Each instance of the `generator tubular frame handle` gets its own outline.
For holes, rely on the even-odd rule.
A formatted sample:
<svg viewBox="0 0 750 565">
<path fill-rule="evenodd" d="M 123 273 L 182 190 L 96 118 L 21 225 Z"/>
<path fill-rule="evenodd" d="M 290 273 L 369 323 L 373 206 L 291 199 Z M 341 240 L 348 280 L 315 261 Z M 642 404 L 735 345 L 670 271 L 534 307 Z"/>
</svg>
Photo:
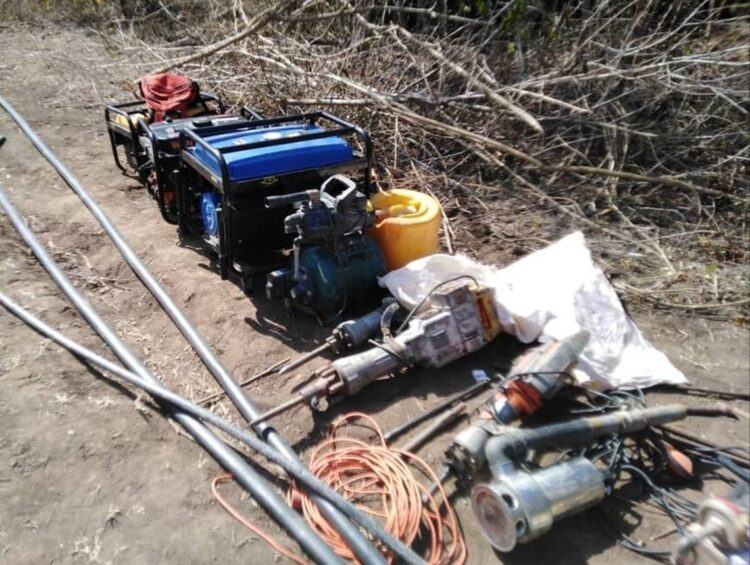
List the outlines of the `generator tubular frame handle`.
<svg viewBox="0 0 750 565">
<path fill-rule="evenodd" d="M 353 133 L 363 140 L 365 147 L 366 170 L 365 175 L 365 190 L 366 196 L 370 196 L 370 191 L 372 160 L 372 144 L 368 132 L 362 128 L 326 112 L 318 111 L 309 113 L 285 116 L 255 121 L 247 126 L 238 127 L 237 124 L 229 124 L 205 127 L 200 129 L 200 135 L 194 131 L 183 130 L 180 134 L 180 151 L 183 158 L 185 157 L 184 150 L 188 147 L 185 143 L 185 137 L 189 137 L 195 144 L 200 145 L 216 159 L 220 169 L 221 177 L 221 184 L 216 186 L 220 191 L 228 195 L 226 188 L 230 187 L 231 182 L 229 178 L 228 166 L 222 154 L 312 140 L 345 135 Z M 338 125 L 340 129 L 314 133 L 304 134 L 290 138 L 275 139 L 249 143 L 222 148 L 215 148 L 200 137 L 238 131 L 246 127 L 252 130 L 268 126 L 305 121 L 314 126 L 321 117 Z M 197 165 L 196 170 L 200 173 L 202 169 L 209 176 L 215 176 L 201 163 L 193 159 L 193 163 Z M 233 184 L 239 184 L 251 179 L 244 179 Z"/>
<path fill-rule="evenodd" d="M 162 160 L 164 153 L 158 149 L 158 139 L 149 125 L 138 124 L 148 138 L 152 148 L 154 157 L 153 162 L 153 166 L 156 177 L 157 191 L 156 198 L 162 218 L 168 223 L 173 224 L 177 223 L 167 214 L 164 192 L 164 185 L 161 173 L 165 172 Z M 252 122 L 263 120 L 263 116 L 255 110 L 243 104 L 240 108 L 240 115 Z M 219 99 L 215 99 L 219 104 L 220 111 L 223 113 L 227 110 Z M 179 146 L 174 153 L 168 155 L 171 157 L 179 157 Z M 200 119 L 202 116 L 196 116 L 195 119 Z M 178 190 L 177 185 L 173 189 Z M 165 122 L 157 122 L 161 124 Z M 179 163 L 177 167 L 179 170 Z"/>
<path fill-rule="evenodd" d="M 134 145 L 136 159 L 139 169 L 143 166 L 144 162 L 142 155 L 142 148 L 138 140 L 137 132 L 133 123 L 130 118 L 130 114 L 126 111 L 128 108 L 143 107 L 144 111 L 148 110 L 145 100 L 140 99 L 129 102 L 106 104 L 104 112 L 112 151 L 116 165 L 125 175 L 129 171 L 121 164 L 117 149 L 118 144 L 115 137 L 115 133 L 118 133 L 129 138 Z M 226 113 L 226 106 L 222 100 L 218 97 L 209 93 L 200 93 L 200 100 L 204 105 L 208 102 L 213 102 L 217 104 L 220 113 Z M 128 125 L 127 128 L 110 120 L 110 114 L 120 115 L 125 118 Z M 250 110 L 250 112 L 256 119 L 261 118 L 260 114 Z"/>
<path fill-rule="evenodd" d="M 233 231 L 232 212 L 234 190 L 244 183 L 257 180 L 262 177 L 255 177 L 232 182 L 229 176 L 229 168 L 223 154 L 319 139 L 354 134 L 362 140 L 365 148 L 364 158 L 329 167 L 347 166 L 365 169 L 364 189 L 366 197 L 370 196 L 372 164 L 372 143 L 368 132 L 362 128 L 326 112 L 318 111 L 301 114 L 284 116 L 261 120 L 239 127 L 235 124 L 218 125 L 201 128 L 200 133 L 186 129 L 180 131 L 180 185 L 178 189 L 182 194 L 178 198 L 179 231 L 182 235 L 190 232 L 187 223 L 188 205 L 185 168 L 189 166 L 224 195 L 222 205 L 217 210 L 217 217 L 219 228 L 219 243 L 218 250 L 220 274 L 223 280 L 229 278 L 230 266 L 235 262 L 230 241 Z M 284 138 L 254 142 L 222 148 L 217 148 L 209 144 L 202 136 L 210 136 L 246 129 L 250 131 L 269 126 L 300 122 L 316 125 L 320 118 L 332 122 L 341 128 L 320 132 L 304 134 L 290 138 Z M 216 177 L 215 171 L 198 160 L 188 150 L 188 139 L 194 146 L 199 145 L 217 161 L 221 178 Z M 284 176 L 298 174 L 306 170 L 299 170 L 276 176 Z M 245 280 L 240 280 L 244 290 Z M 359 161 L 363 161 L 362 166 L 357 166 Z"/>
</svg>

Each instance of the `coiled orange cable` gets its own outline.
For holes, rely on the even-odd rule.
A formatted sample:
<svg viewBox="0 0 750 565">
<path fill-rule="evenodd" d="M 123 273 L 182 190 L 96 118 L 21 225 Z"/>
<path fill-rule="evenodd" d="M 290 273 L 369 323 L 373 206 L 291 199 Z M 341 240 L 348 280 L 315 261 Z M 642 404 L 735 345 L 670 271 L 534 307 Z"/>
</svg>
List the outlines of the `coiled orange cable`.
<svg viewBox="0 0 750 565">
<path fill-rule="evenodd" d="M 294 554 L 274 540 L 272 536 L 268 534 L 252 523 L 227 501 L 223 497 L 218 490 L 218 485 L 223 482 L 232 481 L 233 477 L 229 474 L 223 474 L 215 477 L 212 481 L 211 487 L 213 495 L 219 503 L 232 517 L 267 543 L 276 551 L 290 560 L 299 565 L 308 565 L 308 562 Z"/>
<path fill-rule="evenodd" d="M 362 413 L 349 413 L 335 422 L 327 439 L 314 449 L 309 467 L 313 474 L 365 512 L 379 519 L 387 531 L 409 546 L 417 544 L 425 548 L 427 562 L 431 565 L 463 564 L 466 560 L 467 550 L 457 519 L 442 486 L 438 490 L 439 497 L 433 497 L 420 482 L 414 472 L 418 471 L 433 483 L 440 484 L 430 467 L 420 458 L 412 453 L 387 446 L 382 431 L 373 419 Z M 317 507 L 305 493 L 292 484 L 287 493 L 287 503 L 301 511 L 306 519 L 336 553 L 344 559 L 358 562 L 346 543 L 321 514 Z M 300 565 L 306 562 L 277 543 L 273 538 L 246 519 L 219 494 L 217 484 L 231 479 L 231 475 L 220 475 L 213 480 L 212 491 L 218 502 L 237 520 L 287 558 Z M 374 444 L 352 437 L 340 436 L 340 430 L 356 420 L 364 420 L 379 441 Z M 393 562 L 393 557 L 385 547 L 380 547 L 387 559 Z"/>
<path fill-rule="evenodd" d="M 432 482 L 440 484 L 429 466 L 420 458 L 414 454 L 387 446 L 381 430 L 373 419 L 362 413 L 351 413 L 342 417 L 333 425 L 328 439 L 315 448 L 311 456 L 310 469 L 313 474 L 364 511 L 380 519 L 386 530 L 410 547 L 417 543 L 425 546 L 426 561 L 432 565 L 461 564 L 466 560 L 466 546 L 455 515 L 441 485 L 438 498 L 431 496 L 415 475 L 415 470 L 427 477 Z M 305 493 L 292 486 L 288 493 L 288 501 L 296 507 L 300 507 L 306 519 L 341 558 L 357 561 L 344 541 L 319 512 L 318 508 Z M 340 435 L 340 430 L 356 420 L 364 420 L 367 428 L 375 432 L 378 443 L 372 444 L 353 437 Z M 393 556 L 383 547 L 384 553 L 391 561 Z"/>
</svg>

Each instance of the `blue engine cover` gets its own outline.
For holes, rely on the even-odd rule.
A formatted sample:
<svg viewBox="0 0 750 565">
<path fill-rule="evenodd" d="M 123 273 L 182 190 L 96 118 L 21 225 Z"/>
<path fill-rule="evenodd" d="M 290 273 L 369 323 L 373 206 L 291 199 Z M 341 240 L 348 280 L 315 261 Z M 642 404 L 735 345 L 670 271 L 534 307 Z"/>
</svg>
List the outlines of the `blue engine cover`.
<svg viewBox="0 0 750 565">
<path fill-rule="evenodd" d="M 205 234 L 212 235 L 217 235 L 219 230 L 218 217 L 216 209 L 221 204 L 221 197 L 218 193 L 212 192 L 205 192 L 201 194 L 200 201 L 200 214 Z"/>
<path fill-rule="evenodd" d="M 261 178 L 290 173 L 303 170 L 345 163 L 354 159 L 352 148 L 343 138 L 336 136 L 289 143 L 259 148 L 223 154 L 228 166 L 230 180 L 234 182 Z M 324 128 L 311 125 L 291 125 L 233 132 L 205 137 L 207 143 L 217 148 L 227 148 L 249 143 L 286 138 L 292 139 L 303 134 L 325 132 Z M 199 160 L 220 176 L 220 168 L 216 158 L 199 145 L 190 149 Z"/>
</svg>

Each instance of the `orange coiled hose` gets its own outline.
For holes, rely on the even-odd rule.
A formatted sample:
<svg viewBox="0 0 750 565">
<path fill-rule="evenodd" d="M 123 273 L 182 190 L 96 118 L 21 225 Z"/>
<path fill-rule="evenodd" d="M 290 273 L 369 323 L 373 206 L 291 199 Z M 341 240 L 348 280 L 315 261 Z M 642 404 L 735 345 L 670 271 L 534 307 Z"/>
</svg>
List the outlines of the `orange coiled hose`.
<svg viewBox="0 0 750 565">
<path fill-rule="evenodd" d="M 438 498 L 431 496 L 415 475 L 414 469 L 433 482 L 440 483 L 428 465 L 414 454 L 387 446 L 381 430 L 373 419 L 362 413 L 351 413 L 342 417 L 333 425 L 328 439 L 315 448 L 311 456 L 310 469 L 312 473 L 364 511 L 380 519 L 389 532 L 409 546 L 417 545 L 425 548 L 427 562 L 435 565 L 464 564 L 467 553 L 466 546 L 455 515 L 441 485 Z M 300 508 L 307 521 L 316 529 L 324 540 L 343 558 L 357 561 L 344 541 L 319 512 L 315 505 L 305 493 L 292 486 L 288 492 L 288 503 Z M 374 444 L 349 436 L 340 436 L 340 430 L 355 420 L 364 420 L 370 430 L 375 432 L 378 442 Z M 392 560 L 386 548 L 382 548 L 385 555 Z"/>
</svg>

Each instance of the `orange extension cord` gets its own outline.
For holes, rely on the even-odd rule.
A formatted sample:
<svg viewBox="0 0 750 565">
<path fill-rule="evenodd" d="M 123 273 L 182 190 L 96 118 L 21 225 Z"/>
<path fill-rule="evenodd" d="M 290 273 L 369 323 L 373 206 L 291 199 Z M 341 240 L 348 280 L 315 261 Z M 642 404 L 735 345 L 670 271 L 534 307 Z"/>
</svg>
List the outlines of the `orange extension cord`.
<svg viewBox="0 0 750 565">
<path fill-rule="evenodd" d="M 222 474 L 214 478 L 211 485 L 213 495 L 222 507 L 233 517 L 244 526 L 266 542 L 279 553 L 299 565 L 307 565 L 308 562 L 294 554 L 290 551 L 282 546 L 277 542 L 268 534 L 252 523 L 227 501 L 222 497 L 218 491 L 218 485 L 223 482 L 232 481 L 233 477 L 229 474 Z"/>
<path fill-rule="evenodd" d="M 410 547 L 419 539 L 426 548 L 426 560 L 430 565 L 464 564 L 467 554 L 466 546 L 455 515 L 441 485 L 438 498 L 431 496 L 415 476 L 414 469 L 424 475 L 432 482 L 438 483 L 437 478 L 427 464 L 414 454 L 387 446 L 381 430 L 373 419 L 362 413 L 350 413 L 339 419 L 333 426 L 328 438 L 314 449 L 310 463 L 311 472 L 361 509 L 381 520 L 386 530 Z M 339 556 L 357 563 L 356 558 L 335 529 L 331 527 L 308 496 L 293 485 L 286 495 L 290 505 L 301 510 L 306 519 Z M 223 475 L 214 479 L 212 490 L 219 503 L 236 519 L 267 542 L 280 553 L 296 563 L 305 563 L 302 559 L 292 554 L 251 523 L 219 495 L 215 485 L 231 477 Z M 339 435 L 342 428 L 357 420 L 365 420 L 367 428 L 375 432 L 378 441 L 375 445 L 356 438 Z M 393 557 L 383 548 L 386 557 L 391 561 Z M 428 501 L 424 505 L 423 494 Z"/>
</svg>

